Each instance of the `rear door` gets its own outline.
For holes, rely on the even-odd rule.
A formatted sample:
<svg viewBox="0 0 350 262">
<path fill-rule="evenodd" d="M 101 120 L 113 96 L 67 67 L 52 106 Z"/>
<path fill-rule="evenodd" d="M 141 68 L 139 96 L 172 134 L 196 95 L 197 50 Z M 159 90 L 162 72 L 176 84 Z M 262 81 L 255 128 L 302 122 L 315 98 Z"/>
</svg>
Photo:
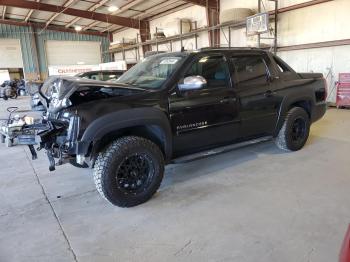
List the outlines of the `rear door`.
<svg viewBox="0 0 350 262">
<path fill-rule="evenodd" d="M 269 68 L 270 60 L 266 54 L 254 54 L 252 55 L 234 55 L 230 57 L 230 62 L 232 63 L 234 83 L 238 98 L 239 98 L 239 113 L 241 122 L 240 131 L 239 130 L 240 137 L 247 137 L 269 135 L 273 133 L 278 116 L 280 100 L 277 95 L 277 85 L 278 79 L 273 80 L 274 72 Z"/>
<path fill-rule="evenodd" d="M 239 121 L 237 107 L 237 99 L 235 91 L 233 90 L 226 57 L 221 54 L 212 54 L 208 55 L 202 55 L 195 58 L 181 76 L 180 79 L 190 76 L 201 76 L 205 78 L 207 82 L 207 86 L 202 89 L 179 93 L 175 92 L 169 96 L 169 107 L 173 133 L 175 134 L 174 141 L 174 150 L 176 155 L 181 155 L 228 143 L 233 140 L 238 136 L 238 131 Z"/>
</svg>

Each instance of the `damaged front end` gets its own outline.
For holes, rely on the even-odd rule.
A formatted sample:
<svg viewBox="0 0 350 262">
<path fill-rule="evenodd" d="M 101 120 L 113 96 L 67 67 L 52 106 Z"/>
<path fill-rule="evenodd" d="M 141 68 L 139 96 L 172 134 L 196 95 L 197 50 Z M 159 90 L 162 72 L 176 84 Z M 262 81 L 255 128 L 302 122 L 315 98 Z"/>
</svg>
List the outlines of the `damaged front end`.
<svg viewBox="0 0 350 262">
<path fill-rule="evenodd" d="M 49 170 L 51 171 L 55 170 L 55 166 L 61 165 L 67 163 L 71 161 L 75 161 L 76 149 L 77 142 L 80 126 L 80 117 L 75 115 L 74 116 L 70 116 L 68 121 L 56 119 L 47 119 L 46 121 L 48 128 L 45 130 L 39 132 L 38 135 L 40 138 L 40 146 L 37 150 L 45 149 L 47 156 L 49 160 Z M 59 160 L 56 163 L 55 158 Z"/>
<path fill-rule="evenodd" d="M 68 110 L 72 103 L 69 98 L 78 89 L 78 85 L 73 81 L 71 81 L 58 77 L 52 77 L 46 81 L 39 91 L 42 101 L 47 110 L 43 118 L 43 123 L 45 123 L 47 127 L 36 134 L 40 137 L 40 145 L 38 150 L 45 149 L 49 162 L 49 170 L 51 171 L 55 170 L 55 166 L 61 165 L 70 162 L 74 161 L 79 164 L 84 164 L 84 159 L 81 157 L 76 157 L 77 153 L 77 144 L 80 128 L 81 119 L 76 113 Z"/>
<path fill-rule="evenodd" d="M 72 77 L 56 77 L 48 78 L 39 90 L 40 99 L 46 110 L 43 120 L 47 127 L 37 133 L 41 141 L 38 149 L 45 149 L 50 162 L 50 170 L 54 170 L 55 166 L 69 163 L 79 167 L 87 167 L 93 160 L 87 159 L 90 155 L 92 141 L 82 141 L 82 137 L 89 123 L 94 120 L 98 113 L 101 114 L 101 110 L 95 113 L 87 104 L 94 107 L 95 101 L 112 99 L 124 96 L 144 93 L 144 89 L 124 84 L 119 84 L 96 81 Z M 103 105 L 100 101 L 99 106 Z M 113 110 L 115 105 L 113 102 Z"/>
</svg>

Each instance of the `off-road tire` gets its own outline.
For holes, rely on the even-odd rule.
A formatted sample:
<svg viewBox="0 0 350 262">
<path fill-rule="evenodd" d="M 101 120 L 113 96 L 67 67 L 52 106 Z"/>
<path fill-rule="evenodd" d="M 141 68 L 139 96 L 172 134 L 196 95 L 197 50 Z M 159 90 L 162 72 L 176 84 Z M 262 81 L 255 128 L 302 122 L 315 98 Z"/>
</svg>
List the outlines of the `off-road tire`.
<svg viewBox="0 0 350 262">
<path fill-rule="evenodd" d="M 307 112 L 303 108 L 299 107 L 294 107 L 288 111 L 286 118 L 283 125 L 279 132 L 279 133 L 275 140 L 276 145 L 281 149 L 287 151 L 296 151 L 302 149 L 305 144 L 308 138 L 310 129 L 310 118 Z M 305 131 L 303 135 L 299 141 L 293 141 L 292 135 L 293 125 L 297 119 L 298 121 L 302 120 L 305 124 Z"/>
<path fill-rule="evenodd" d="M 113 142 L 104 150 L 98 155 L 94 168 L 94 181 L 97 189 L 101 196 L 114 205 L 121 207 L 132 207 L 143 203 L 147 201 L 155 194 L 159 187 L 163 178 L 164 170 L 164 158 L 162 153 L 158 146 L 149 140 L 140 137 L 132 136 L 128 136 L 117 139 Z M 145 155 L 152 165 L 152 175 L 148 175 L 147 185 L 142 184 L 140 188 L 141 192 L 135 193 L 126 193 L 117 182 L 117 175 L 123 163 L 129 158 L 139 154 Z"/>
<path fill-rule="evenodd" d="M 0 135 L 0 141 L 1 143 L 5 143 L 6 136 L 5 136 L 1 134 Z"/>
</svg>

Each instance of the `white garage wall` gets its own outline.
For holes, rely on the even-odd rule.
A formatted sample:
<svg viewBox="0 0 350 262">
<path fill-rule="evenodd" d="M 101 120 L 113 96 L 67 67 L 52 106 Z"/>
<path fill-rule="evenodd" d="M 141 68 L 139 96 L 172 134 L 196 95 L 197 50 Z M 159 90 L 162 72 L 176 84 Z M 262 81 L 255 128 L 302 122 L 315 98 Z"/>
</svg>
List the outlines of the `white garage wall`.
<svg viewBox="0 0 350 262">
<path fill-rule="evenodd" d="M 279 15 L 279 21 L 278 25 L 279 29 L 278 36 L 278 46 L 284 46 L 329 41 L 350 38 L 350 30 L 346 30 L 348 27 L 348 10 L 350 10 L 350 0 L 336 0 L 326 3 L 320 4 L 283 13 Z M 235 0 L 231 1 L 223 0 L 222 5 L 223 8 L 243 7 L 250 8 L 258 6 L 256 0 L 241 1 Z M 240 46 L 247 42 L 245 29 L 232 30 L 233 35 L 231 39 L 233 46 Z M 282 8 L 284 6 L 292 5 L 307 1 L 290 0 L 288 1 L 281 1 Z M 227 44 L 226 39 L 222 37 L 220 42 L 224 45 Z"/>
<path fill-rule="evenodd" d="M 300 72 L 319 72 L 324 74 L 327 79 L 328 85 L 328 89 L 329 96 L 328 101 L 335 102 L 335 81 L 337 81 L 339 73 L 350 72 L 350 46 L 338 46 L 336 47 L 322 48 L 303 50 L 287 51 L 283 52 L 279 52 L 279 56 L 286 61 L 296 70 Z"/>
<path fill-rule="evenodd" d="M 254 10 L 258 10 L 258 0 L 243 0 L 245 1 L 239 0 L 221 0 L 220 5 L 222 10 L 233 8 L 250 8 Z M 281 8 L 293 5 L 311 1 L 312 0 L 280 0 L 278 2 L 279 4 L 279 8 Z M 263 3 L 262 8 L 265 7 L 267 11 L 275 9 L 274 8 L 274 4 L 272 1 L 264 0 Z"/>
<path fill-rule="evenodd" d="M 156 30 L 156 27 L 162 29 L 167 37 L 179 34 L 180 30 L 179 23 L 180 19 L 190 19 L 193 21 L 197 21 L 197 28 L 207 26 L 206 12 L 204 7 L 198 6 L 191 6 L 193 7 L 186 8 L 171 14 L 150 21 L 150 29 L 152 37 Z M 123 38 L 128 38 L 132 39 L 136 38 L 139 31 L 136 29 L 127 29 L 113 34 L 113 41 L 122 41 Z M 197 40 L 198 48 L 205 47 L 209 47 L 209 38 L 207 32 L 203 32 L 198 34 Z M 183 39 L 183 46 L 188 50 L 195 50 L 195 41 L 194 37 L 189 39 Z M 136 54 L 135 49 L 131 51 L 125 51 L 125 60 L 129 63 L 134 63 L 136 60 Z M 170 43 L 158 45 L 158 51 L 166 51 L 171 52 Z M 181 51 L 181 41 L 174 41 L 172 44 L 172 51 Z M 115 60 L 123 60 L 123 54 L 120 52 L 115 53 Z M 141 59 L 143 53 L 140 47 L 139 52 Z M 152 45 L 152 50 L 155 51 L 156 49 L 156 45 Z"/>
<path fill-rule="evenodd" d="M 350 7 L 350 0 L 336 0 L 334 1 L 325 3 L 281 14 L 279 25 L 279 46 L 283 46 L 319 42 L 346 39 L 350 39 L 350 31 L 348 28 L 348 18 Z"/>
<path fill-rule="evenodd" d="M 87 65 L 95 65 L 101 63 L 101 42 L 85 41 L 65 41 L 47 40 L 45 45 L 48 66 L 65 65 L 75 65 L 82 62 Z"/>
<path fill-rule="evenodd" d="M 333 1 L 291 11 L 280 14 L 278 25 L 279 29 L 278 36 L 278 46 L 287 46 L 329 41 L 346 39 L 350 39 L 350 31 L 348 28 L 348 12 L 350 9 L 350 0 L 336 0 Z M 333 89 L 334 83 L 338 78 L 338 74 L 342 72 L 350 72 L 350 46 L 334 47 L 292 51 L 279 52 L 279 55 L 297 71 L 304 72 L 322 72 L 326 77 L 328 74 L 329 92 Z M 254 46 L 258 42 L 253 38 L 247 38 L 245 29 L 231 30 L 232 37 L 231 40 L 233 46 Z M 249 0 L 245 1 L 235 0 L 221 0 L 221 6 L 222 10 L 239 7 L 257 9 L 257 0 Z M 297 4 L 304 2 L 308 2 L 310 0 L 279 0 L 279 8 Z M 221 45 L 227 45 L 227 41 L 221 32 Z M 268 10 L 273 10 L 273 3 L 268 6 Z M 328 100 L 334 102 L 334 96 L 331 96 Z M 229 31 L 225 30 L 227 37 Z"/>
<path fill-rule="evenodd" d="M 282 47 L 287 46 L 346 39 L 350 39 L 350 31 L 348 28 L 348 12 L 350 9 L 350 0 L 336 0 L 279 14 L 279 19 L 278 46 Z M 345 72 L 350 72 L 350 46 L 336 47 L 280 52 L 280 56 L 293 66 L 296 71 L 305 72 L 321 72 L 328 76 L 330 71 L 331 73 L 329 77 L 330 87 L 334 86 L 334 82 L 338 77 L 338 73 Z M 204 7 L 196 6 L 191 7 L 150 21 L 151 31 L 153 35 L 156 27 L 164 29 L 166 36 L 178 34 L 179 30 L 179 19 L 190 19 L 198 21 L 198 27 L 202 27 L 207 25 L 206 11 Z M 235 30 L 231 29 L 231 45 L 239 47 L 254 46 L 257 44 L 256 37 L 247 37 L 245 28 Z M 221 11 L 232 8 L 249 8 L 257 10 L 258 0 L 221 0 Z M 198 41 L 198 48 L 209 46 L 209 40 L 207 31 L 199 34 Z M 129 29 L 114 35 L 115 40 L 132 35 L 131 38 L 135 38 L 138 31 L 133 29 Z M 279 8 L 281 8 L 310 1 L 311 0 L 279 0 Z M 222 29 L 221 34 L 221 46 L 228 46 L 228 29 Z M 195 49 L 195 39 L 187 39 L 182 41 L 186 49 Z M 267 10 L 273 10 L 275 3 L 265 0 L 264 4 Z M 170 46 L 168 42 L 167 44 L 158 45 L 159 50 L 164 51 L 171 51 Z M 173 42 L 173 51 L 177 51 L 181 49 L 180 41 Z M 126 59 L 135 59 L 135 52 L 126 52 Z M 122 59 L 121 54 L 116 54 L 116 59 Z M 156 49 L 154 44 L 151 49 Z M 264 41 L 268 43 L 269 39 Z"/>
<path fill-rule="evenodd" d="M 23 68 L 23 63 L 21 49 L 20 40 L 18 39 L 0 39 L 0 68 Z"/>
<path fill-rule="evenodd" d="M 155 19 L 150 22 L 151 31 L 152 35 L 156 32 L 156 27 L 162 29 L 167 37 L 180 34 L 180 28 L 179 23 L 180 19 L 189 19 L 193 21 L 197 21 L 197 27 L 199 28 L 207 26 L 207 22 L 206 11 L 204 7 L 198 6 L 193 6 L 159 18 Z M 198 48 L 205 47 L 209 47 L 209 39 L 207 31 L 202 33 L 198 34 L 197 42 L 198 44 Z M 183 40 L 183 45 L 186 49 L 191 50 L 195 50 L 195 38 Z M 181 41 L 173 41 L 173 51 L 181 51 Z M 169 44 L 165 45 L 159 46 L 159 50 L 168 51 L 170 50 Z M 155 46 L 153 46 L 151 50 L 155 50 Z"/>
</svg>

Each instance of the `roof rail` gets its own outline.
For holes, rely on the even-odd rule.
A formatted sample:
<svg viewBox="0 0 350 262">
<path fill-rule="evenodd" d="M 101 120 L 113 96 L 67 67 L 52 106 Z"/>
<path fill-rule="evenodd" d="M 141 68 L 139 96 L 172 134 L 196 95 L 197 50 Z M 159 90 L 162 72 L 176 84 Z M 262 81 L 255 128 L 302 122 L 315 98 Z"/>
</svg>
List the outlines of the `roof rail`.
<svg viewBox="0 0 350 262">
<path fill-rule="evenodd" d="M 263 49 L 254 47 L 206 47 L 204 48 L 197 49 L 200 51 L 215 50 L 259 50 L 263 51 Z"/>
</svg>

